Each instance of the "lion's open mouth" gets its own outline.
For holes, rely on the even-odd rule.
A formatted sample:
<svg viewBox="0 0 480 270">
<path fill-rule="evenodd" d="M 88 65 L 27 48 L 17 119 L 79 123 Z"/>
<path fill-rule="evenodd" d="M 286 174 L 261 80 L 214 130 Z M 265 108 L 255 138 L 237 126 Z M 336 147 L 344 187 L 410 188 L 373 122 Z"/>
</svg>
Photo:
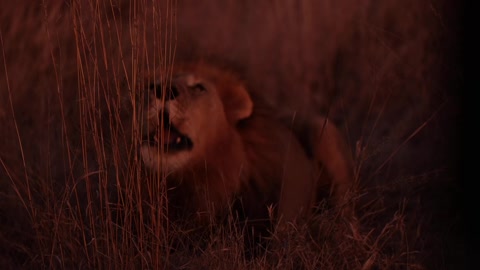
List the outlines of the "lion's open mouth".
<svg viewBox="0 0 480 270">
<path fill-rule="evenodd" d="M 174 152 L 186 150 L 191 150 L 193 147 L 193 143 L 191 139 L 177 130 L 174 125 L 165 123 L 163 128 L 159 127 L 157 131 L 153 131 L 147 136 L 143 138 L 143 143 L 154 147 L 158 147 L 163 142 L 163 152 Z"/>
</svg>

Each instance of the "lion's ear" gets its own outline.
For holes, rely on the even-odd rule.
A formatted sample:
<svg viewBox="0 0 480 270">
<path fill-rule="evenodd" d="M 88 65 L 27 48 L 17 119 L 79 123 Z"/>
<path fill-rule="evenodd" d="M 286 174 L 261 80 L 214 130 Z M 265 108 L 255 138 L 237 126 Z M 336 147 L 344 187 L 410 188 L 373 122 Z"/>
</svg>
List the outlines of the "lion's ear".
<svg viewBox="0 0 480 270">
<path fill-rule="evenodd" d="M 228 120 L 232 123 L 236 123 L 241 120 L 250 117 L 253 111 L 253 103 L 251 98 L 249 94 L 246 89 L 242 86 L 238 86 L 225 93 L 224 94 L 224 107 Z"/>
</svg>

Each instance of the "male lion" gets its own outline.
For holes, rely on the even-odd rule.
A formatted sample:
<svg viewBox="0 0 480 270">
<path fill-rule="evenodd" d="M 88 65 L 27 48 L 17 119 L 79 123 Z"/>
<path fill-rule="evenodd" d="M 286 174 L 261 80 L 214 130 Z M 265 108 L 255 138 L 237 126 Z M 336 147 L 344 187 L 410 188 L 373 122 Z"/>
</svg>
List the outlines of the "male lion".
<svg viewBox="0 0 480 270">
<path fill-rule="evenodd" d="M 339 131 L 329 122 L 322 118 L 311 121 L 314 125 L 309 130 L 303 144 L 312 146 L 313 156 L 309 157 L 292 130 L 280 122 L 255 94 L 248 91 L 243 83 L 231 72 L 203 63 L 191 63 L 172 66 L 161 77 L 158 73 L 148 77 L 148 98 L 146 102 L 144 132 L 141 155 L 146 166 L 165 178 L 168 186 L 169 214 L 176 218 L 194 218 L 201 222 L 208 221 L 211 216 L 223 216 L 233 209 L 241 217 L 250 222 L 269 219 L 269 207 L 274 206 L 276 220 L 295 221 L 309 214 L 316 198 L 317 189 L 328 177 L 318 177 L 319 167 L 322 163 L 335 187 L 335 195 L 339 203 L 347 191 L 352 179 L 352 168 L 348 152 L 344 147 Z M 159 78 L 164 78 L 171 74 L 171 79 L 162 84 Z"/>
</svg>

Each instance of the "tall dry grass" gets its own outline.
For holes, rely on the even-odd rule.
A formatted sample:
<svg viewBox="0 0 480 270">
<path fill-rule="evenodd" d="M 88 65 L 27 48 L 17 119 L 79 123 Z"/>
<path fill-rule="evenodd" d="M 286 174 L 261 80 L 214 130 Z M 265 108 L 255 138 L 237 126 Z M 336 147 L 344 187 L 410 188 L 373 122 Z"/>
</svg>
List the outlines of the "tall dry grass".
<svg viewBox="0 0 480 270">
<path fill-rule="evenodd" d="M 428 2 L 388 0 L 381 3 L 373 1 L 288 1 L 259 3 L 255 1 L 145 1 L 43 1 L 36 3 L 21 0 L 14 2 L 1 1 L 0 16 L 2 67 L 0 74 L 0 264 L 3 268 L 118 269 L 200 268 L 205 269 L 256 268 L 355 269 L 445 269 L 462 266 L 463 244 L 459 228 L 462 219 L 456 212 L 460 190 L 456 168 L 458 140 L 459 94 L 462 73 L 456 58 L 458 7 L 444 1 Z M 138 90 L 145 72 L 152 72 L 175 62 L 194 59 L 205 59 L 226 64 L 239 71 L 250 87 L 267 99 L 284 119 L 301 121 L 311 112 L 328 114 L 344 130 L 356 159 L 358 190 L 356 200 L 361 226 L 360 234 L 355 234 L 339 220 L 335 210 L 323 209 L 306 228 L 292 228 L 287 235 L 272 235 L 272 248 L 251 260 L 244 256 L 243 228 L 230 224 L 212 227 L 198 234 L 183 231 L 165 218 L 165 183 L 144 171 L 138 155 L 141 94 Z"/>
</svg>

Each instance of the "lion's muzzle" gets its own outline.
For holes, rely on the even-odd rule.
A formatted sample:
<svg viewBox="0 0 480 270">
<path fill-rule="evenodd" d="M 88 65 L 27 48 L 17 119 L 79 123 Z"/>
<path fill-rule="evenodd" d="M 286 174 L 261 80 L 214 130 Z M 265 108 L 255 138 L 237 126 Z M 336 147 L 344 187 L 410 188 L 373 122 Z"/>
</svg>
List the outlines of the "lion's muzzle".
<svg viewBox="0 0 480 270">
<path fill-rule="evenodd" d="M 186 135 L 181 133 L 172 122 L 169 112 L 165 109 L 162 109 L 158 116 L 158 127 L 156 128 L 147 135 L 142 138 L 143 145 L 154 147 L 164 146 L 160 149 L 164 152 L 170 153 L 187 150 L 191 150 L 193 147 L 193 141 Z M 170 86 L 164 93 L 161 89 L 163 88 L 158 84 L 149 85 L 149 91 L 155 91 L 155 98 L 162 100 L 162 99 L 166 102 L 173 100 L 180 94 L 175 86 Z"/>
</svg>

